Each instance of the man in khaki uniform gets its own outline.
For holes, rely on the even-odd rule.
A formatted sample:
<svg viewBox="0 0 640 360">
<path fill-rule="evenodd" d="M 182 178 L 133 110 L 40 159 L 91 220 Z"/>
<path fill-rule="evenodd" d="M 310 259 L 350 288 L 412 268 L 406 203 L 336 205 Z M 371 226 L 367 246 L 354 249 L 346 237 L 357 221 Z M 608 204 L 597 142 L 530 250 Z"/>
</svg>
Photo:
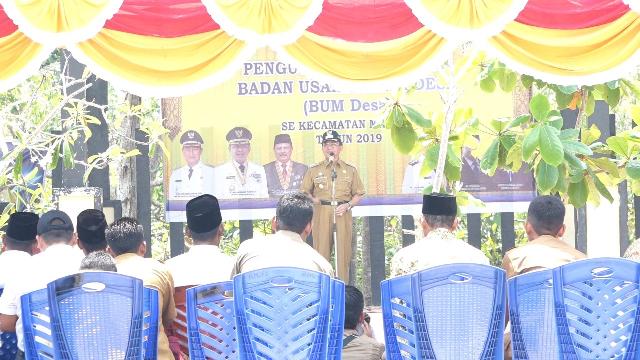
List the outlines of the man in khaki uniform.
<svg viewBox="0 0 640 360">
<path fill-rule="evenodd" d="M 158 339 L 158 360 L 171 360 L 175 358 L 169 347 L 169 343 L 164 328 L 172 324 L 176 316 L 174 297 L 174 282 L 171 274 L 165 265 L 151 258 L 143 258 L 147 248 L 143 238 L 143 228 L 135 219 L 124 217 L 117 220 L 105 229 L 105 235 L 110 253 L 115 257 L 116 266 L 119 273 L 141 279 L 145 286 L 158 290 L 159 296 L 159 312 L 158 320 L 159 324 Z"/>
<path fill-rule="evenodd" d="M 401 276 L 439 265 L 458 263 L 473 263 L 489 265 L 489 260 L 482 251 L 457 238 L 454 233 L 457 227 L 457 204 L 455 196 L 437 193 L 423 195 L 423 202 L 421 224 L 425 237 L 413 244 L 399 250 L 392 259 L 391 268 L 391 277 Z"/>
<path fill-rule="evenodd" d="M 263 238 L 255 238 L 242 242 L 238 250 L 231 277 L 240 273 L 272 267 L 293 267 L 307 269 L 324 273 L 335 277 L 333 269 L 329 262 L 309 245 L 305 241 L 311 230 L 311 223 L 313 216 L 313 205 L 311 200 L 306 194 L 299 192 L 284 194 L 277 204 L 275 227 L 277 231 Z"/>
<path fill-rule="evenodd" d="M 577 250 L 560 239 L 563 235 L 565 230 L 564 220 L 565 208 L 561 200 L 554 196 L 539 196 L 530 203 L 525 224 L 525 229 L 529 242 L 524 245 L 510 250 L 505 254 L 502 265 L 507 274 L 507 278 L 533 271 L 552 268 L 578 260 L 586 258 L 585 254 Z M 508 324 L 504 340 L 505 350 L 505 359 L 511 359 L 511 348 L 510 327 Z"/>
<path fill-rule="evenodd" d="M 337 232 L 337 273 L 339 278 L 348 283 L 349 278 L 349 264 L 351 260 L 352 244 L 352 216 L 351 209 L 358 204 L 365 193 L 363 184 L 355 167 L 341 160 L 340 156 L 343 146 L 342 141 L 338 133 L 332 129 L 322 134 L 322 149 L 325 160 L 309 168 L 302 182 L 301 190 L 312 197 L 314 203 L 313 232 L 313 247 L 328 260 L 333 246 L 333 217 L 335 212 Z M 332 198 L 332 187 L 335 182 L 335 198 Z"/>
</svg>

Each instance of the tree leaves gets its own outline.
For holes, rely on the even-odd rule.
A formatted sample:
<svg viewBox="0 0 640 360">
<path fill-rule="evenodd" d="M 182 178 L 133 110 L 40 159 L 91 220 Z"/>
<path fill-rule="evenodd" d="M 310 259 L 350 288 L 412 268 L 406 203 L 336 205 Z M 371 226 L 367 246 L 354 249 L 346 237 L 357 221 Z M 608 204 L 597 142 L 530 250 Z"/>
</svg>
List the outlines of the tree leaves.
<svg viewBox="0 0 640 360">
<path fill-rule="evenodd" d="M 480 168 L 491 175 L 494 173 L 498 163 L 499 147 L 500 143 L 499 138 L 495 138 L 485 153 L 482 157 L 480 164 Z"/>
<path fill-rule="evenodd" d="M 536 120 L 540 121 L 544 121 L 547 119 L 550 109 L 550 105 L 548 100 L 546 96 L 539 93 L 532 97 L 529 105 L 530 107 L 531 113 Z"/>
<path fill-rule="evenodd" d="M 564 155 L 563 146 L 558 136 L 558 130 L 548 125 L 542 125 L 540 128 L 539 142 L 540 152 L 544 161 L 553 166 L 558 166 L 563 160 Z"/>
<path fill-rule="evenodd" d="M 410 153 L 414 146 L 417 139 L 417 135 L 413 127 L 410 123 L 404 123 L 402 127 L 394 126 L 391 129 L 391 138 L 397 150 L 404 154 Z"/>
<path fill-rule="evenodd" d="M 522 147 L 522 159 L 527 162 L 532 156 L 534 152 L 537 148 L 539 144 L 540 132 L 540 127 L 534 127 L 529 133 L 529 134 L 525 136 Z"/>
<path fill-rule="evenodd" d="M 537 166 L 535 171 L 536 179 L 536 183 L 539 190 L 543 193 L 547 193 L 554 188 L 558 180 L 559 173 L 558 168 L 549 164 L 544 161 L 540 161 Z"/>
<path fill-rule="evenodd" d="M 636 180 L 640 180 L 640 160 L 632 160 L 627 163 L 625 168 L 627 174 L 631 179 Z"/>
<path fill-rule="evenodd" d="M 428 128 L 433 126 L 431 120 L 427 119 L 420 113 L 412 107 L 407 105 L 404 105 L 403 107 L 405 111 L 407 119 L 417 126 L 424 128 Z"/>
<path fill-rule="evenodd" d="M 588 197 L 589 192 L 584 176 L 579 182 L 571 183 L 569 184 L 568 188 L 569 202 L 576 207 L 582 207 L 586 204 Z"/>
</svg>

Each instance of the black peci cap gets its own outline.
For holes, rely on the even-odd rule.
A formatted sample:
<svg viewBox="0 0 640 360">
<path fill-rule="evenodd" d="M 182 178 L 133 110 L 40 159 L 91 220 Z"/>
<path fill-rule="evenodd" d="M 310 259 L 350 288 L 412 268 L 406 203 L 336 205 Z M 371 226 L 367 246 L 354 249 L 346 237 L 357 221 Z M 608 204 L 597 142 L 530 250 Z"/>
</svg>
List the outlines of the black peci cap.
<svg viewBox="0 0 640 360">
<path fill-rule="evenodd" d="M 430 215 L 453 216 L 457 215 L 457 206 L 456 197 L 448 194 L 436 193 L 431 193 L 433 194 L 423 195 L 423 200 L 422 213 L 425 215 Z"/>
<path fill-rule="evenodd" d="M 39 218 L 36 214 L 29 212 L 17 212 L 10 215 L 6 229 L 6 235 L 13 240 L 23 242 L 30 242 L 34 240 L 37 234 L 37 227 Z"/>
<path fill-rule="evenodd" d="M 208 194 L 204 194 L 192 199 L 187 203 L 186 208 L 187 225 L 190 230 L 195 233 L 205 233 L 213 230 L 221 224 L 222 218 L 218 201 L 216 197 Z"/>
</svg>

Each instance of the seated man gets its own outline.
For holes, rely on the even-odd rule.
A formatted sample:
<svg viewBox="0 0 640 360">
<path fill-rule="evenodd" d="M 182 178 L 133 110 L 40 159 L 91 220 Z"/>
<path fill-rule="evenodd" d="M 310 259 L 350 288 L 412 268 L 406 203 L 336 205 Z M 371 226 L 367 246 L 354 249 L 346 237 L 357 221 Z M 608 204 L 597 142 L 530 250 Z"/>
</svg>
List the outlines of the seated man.
<svg viewBox="0 0 640 360">
<path fill-rule="evenodd" d="M 5 285 L 15 272 L 19 272 L 25 267 L 36 247 L 37 224 L 39 219 L 38 215 L 30 212 L 17 212 L 10 215 L 4 235 L 2 237 L 2 251 L 0 254 L 0 288 L 4 288 Z"/>
<path fill-rule="evenodd" d="M 313 216 L 313 204 L 311 199 L 302 192 L 292 192 L 281 197 L 277 205 L 276 214 L 276 233 L 262 238 L 255 238 L 242 242 L 238 250 L 234 268 L 231 276 L 244 272 L 271 267 L 297 267 L 326 273 L 333 277 L 335 275 L 332 267 L 326 259 L 304 241 L 311 231 L 311 224 Z"/>
<path fill-rule="evenodd" d="M 0 332 L 11 332 L 15 331 L 17 335 L 19 352 L 16 359 L 24 359 L 24 344 L 21 314 L 20 297 L 33 291 L 46 288 L 48 283 L 61 277 L 77 273 L 82 258 L 81 253 L 74 248 L 75 242 L 73 223 L 66 213 L 56 210 L 52 210 L 42 215 L 37 224 L 37 245 L 42 252 L 30 258 L 25 265 L 28 271 L 14 271 L 12 277 L 8 282 L 0 299 Z"/>
<path fill-rule="evenodd" d="M 166 266 L 151 258 L 143 258 L 146 251 L 146 244 L 143 237 L 143 228 L 135 219 L 124 217 L 117 220 L 106 228 L 105 235 L 110 253 L 114 256 L 118 272 L 122 274 L 135 277 L 143 280 L 144 285 L 159 290 L 159 308 L 158 359 L 164 360 L 168 359 L 173 360 L 174 356 L 169 348 L 169 343 L 164 328 L 172 323 L 176 315 L 173 293 L 174 286 L 172 277 Z"/>
<path fill-rule="evenodd" d="M 525 230 L 529 243 L 510 250 L 504 256 L 502 266 L 506 272 L 508 278 L 535 270 L 550 269 L 567 263 L 586 258 L 586 255 L 560 239 L 563 235 L 565 230 L 564 220 L 565 214 L 565 206 L 559 198 L 554 196 L 538 196 L 530 203 L 525 224 Z M 508 324 L 505 334 L 505 359 L 511 359 L 511 347 L 510 328 Z"/>
<path fill-rule="evenodd" d="M 86 255 L 94 251 L 106 251 L 107 245 L 104 234 L 107 224 L 104 213 L 102 211 L 95 209 L 85 209 L 77 217 L 77 229 L 78 245 Z"/>
<path fill-rule="evenodd" d="M 188 252 L 170 259 L 165 262 L 173 277 L 175 287 L 206 284 L 229 280 L 229 275 L 233 265 L 233 258 L 223 253 L 218 246 L 223 233 L 222 216 L 217 198 L 208 194 L 204 194 L 189 201 L 186 206 L 187 228 L 185 233 L 193 239 L 193 245 Z"/>
<path fill-rule="evenodd" d="M 347 285 L 345 288 L 345 306 L 344 333 L 342 355 L 342 360 L 380 360 L 384 359 L 384 353 L 385 349 L 384 345 L 379 343 L 373 338 L 371 328 L 368 321 L 365 320 L 364 305 L 364 298 L 362 293 L 354 286 Z M 362 335 L 358 330 L 359 326 L 363 331 Z"/>
<path fill-rule="evenodd" d="M 456 197 L 449 195 L 436 193 L 423 196 L 423 202 L 421 224 L 425 237 L 413 244 L 399 250 L 392 259 L 391 272 L 392 277 L 408 274 L 435 266 L 456 263 L 475 263 L 489 265 L 489 260 L 482 251 L 456 238 L 453 232 L 457 227 L 457 208 Z"/>
</svg>

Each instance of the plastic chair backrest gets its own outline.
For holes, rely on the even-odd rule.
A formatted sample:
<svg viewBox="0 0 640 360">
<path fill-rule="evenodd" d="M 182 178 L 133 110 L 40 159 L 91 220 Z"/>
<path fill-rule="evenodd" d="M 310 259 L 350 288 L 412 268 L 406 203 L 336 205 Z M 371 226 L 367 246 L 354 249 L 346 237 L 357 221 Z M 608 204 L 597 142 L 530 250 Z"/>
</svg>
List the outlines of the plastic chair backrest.
<svg viewBox="0 0 640 360">
<path fill-rule="evenodd" d="M 509 309 L 511 328 L 512 350 L 512 359 L 517 360 L 545 360 L 558 358 L 558 344 L 557 340 L 552 272 L 551 270 L 541 270 L 520 275 L 508 280 L 509 302 Z"/>
<path fill-rule="evenodd" d="M 233 299 L 233 285 L 231 281 L 196 286 L 186 290 L 187 321 L 189 352 L 190 359 L 198 360 L 213 359 L 211 360 L 234 359 L 239 359 L 238 346 L 238 338 L 235 319 Z"/>
<path fill-rule="evenodd" d="M 503 359 L 503 336 L 505 312 L 505 272 L 501 269 L 487 265 L 471 264 L 450 264 L 431 268 L 412 274 L 386 280 L 381 283 L 382 293 L 382 303 L 387 359 L 427 359 L 448 360 Z"/>
<path fill-rule="evenodd" d="M 84 272 L 55 280 L 48 284 L 48 290 L 56 360 L 115 359 L 141 359 L 143 355 L 143 298 L 144 290 L 142 280 L 117 273 L 105 272 Z"/>
<path fill-rule="evenodd" d="M 144 303 L 143 307 L 144 311 L 143 330 L 144 354 L 144 360 L 156 360 L 157 356 L 158 339 L 159 309 L 159 295 L 158 290 L 148 287 L 144 287 Z"/>
<path fill-rule="evenodd" d="M 176 307 L 176 317 L 173 324 L 173 333 L 176 337 L 182 352 L 186 354 L 189 354 L 187 323 L 186 300 L 186 290 L 194 286 L 190 285 L 188 286 L 176 287 L 174 290 L 174 299 Z"/>
<path fill-rule="evenodd" d="M 23 325 L 23 333 L 25 356 L 28 359 L 54 359 L 54 349 L 49 310 L 49 306 L 47 289 L 41 289 L 21 296 L 21 314 L 20 318 Z"/>
<path fill-rule="evenodd" d="M 331 309 L 329 322 L 330 324 L 329 332 L 328 355 L 328 359 L 341 360 L 343 341 L 345 307 L 345 285 L 342 281 L 335 279 L 331 279 Z"/>
<path fill-rule="evenodd" d="M 582 359 L 616 359 L 623 360 L 640 358 L 638 346 L 640 327 L 639 295 L 640 263 L 620 258 L 594 258 L 567 264 L 553 270 L 554 294 L 556 308 L 558 340 L 561 359 L 575 360 Z"/>
<path fill-rule="evenodd" d="M 234 277 L 234 301 L 239 340 L 240 359 L 321 360 L 328 358 L 329 322 L 331 307 L 331 280 L 328 275 L 309 270 L 283 267 L 284 268 L 269 268 L 243 273 Z"/>
<path fill-rule="evenodd" d="M 17 338 L 15 332 L 7 332 L 1 333 L 0 331 L 0 360 L 14 360 L 16 356 L 18 348 L 17 345 Z M 3 288 L 0 288 L 0 297 L 3 292 Z"/>
</svg>

